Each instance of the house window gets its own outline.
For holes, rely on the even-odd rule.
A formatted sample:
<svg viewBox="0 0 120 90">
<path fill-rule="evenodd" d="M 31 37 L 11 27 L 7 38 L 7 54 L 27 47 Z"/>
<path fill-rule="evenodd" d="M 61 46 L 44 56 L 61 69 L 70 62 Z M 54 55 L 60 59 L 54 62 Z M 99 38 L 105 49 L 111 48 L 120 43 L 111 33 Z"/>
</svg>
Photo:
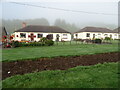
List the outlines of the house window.
<svg viewBox="0 0 120 90">
<path fill-rule="evenodd" d="M 67 34 L 63 34 L 63 36 L 67 36 Z"/>
<path fill-rule="evenodd" d="M 60 37 L 58 33 L 56 36 L 56 41 L 59 41 L 59 37 Z"/>
<path fill-rule="evenodd" d="M 42 38 L 43 36 L 43 34 L 38 34 L 38 38 Z"/>
<path fill-rule="evenodd" d="M 90 37 L 90 33 L 88 33 L 87 32 L 86 37 Z"/>
<path fill-rule="evenodd" d="M 22 38 L 26 38 L 26 33 L 20 33 L 20 37 Z"/>
<path fill-rule="evenodd" d="M 60 37 L 58 33 L 57 35 L 55 36 L 59 38 Z"/>
<path fill-rule="evenodd" d="M 112 35 L 110 33 L 110 38 L 112 38 Z"/>
<path fill-rule="evenodd" d="M 93 38 L 95 38 L 95 34 L 93 34 Z"/>
<path fill-rule="evenodd" d="M 105 37 L 109 36 L 107 35 L 109 34 L 104 34 Z"/>
<path fill-rule="evenodd" d="M 47 39 L 52 40 L 53 38 L 53 34 L 48 34 L 46 37 Z"/>
<path fill-rule="evenodd" d="M 78 37 L 78 34 L 75 34 L 76 37 Z"/>
</svg>

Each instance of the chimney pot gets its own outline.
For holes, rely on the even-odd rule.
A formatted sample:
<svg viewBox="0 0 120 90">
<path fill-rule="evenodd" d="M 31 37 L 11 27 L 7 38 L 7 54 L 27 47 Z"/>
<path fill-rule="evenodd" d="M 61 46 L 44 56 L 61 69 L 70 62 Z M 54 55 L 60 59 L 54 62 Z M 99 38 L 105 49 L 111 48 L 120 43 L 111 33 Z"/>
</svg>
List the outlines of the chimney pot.
<svg viewBox="0 0 120 90">
<path fill-rule="evenodd" d="M 22 25 L 23 28 L 26 27 L 26 22 L 23 22 Z"/>
</svg>

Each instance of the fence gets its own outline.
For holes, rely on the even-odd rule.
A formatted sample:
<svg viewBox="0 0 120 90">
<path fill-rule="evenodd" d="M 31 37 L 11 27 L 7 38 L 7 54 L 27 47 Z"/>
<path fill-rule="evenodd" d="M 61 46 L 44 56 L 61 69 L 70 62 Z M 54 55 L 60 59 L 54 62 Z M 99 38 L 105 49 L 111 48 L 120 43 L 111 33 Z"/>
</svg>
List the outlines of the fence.
<svg viewBox="0 0 120 90">
<path fill-rule="evenodd" d="M 74 45 L 87 44 L 94 44 L 91 42 L 87 42 L 75 41 L 69 41 L 59 42 L 55 41 L 54 44 L 55 45 Z M 112 40 L 110 41 L 103 41 L 103 44 L 107 44 L 111 43 L 112 44 L 116 44 L 120 42 L 117 40 Z"/>
<path fill-rule="evenodd" d="M 57 45 L 74 45 L 85 44 L 89 44 L 84 42 L 78 41 L 69 41 L 59 42 L 55 41 L 54 44 Z"/>
</svg>

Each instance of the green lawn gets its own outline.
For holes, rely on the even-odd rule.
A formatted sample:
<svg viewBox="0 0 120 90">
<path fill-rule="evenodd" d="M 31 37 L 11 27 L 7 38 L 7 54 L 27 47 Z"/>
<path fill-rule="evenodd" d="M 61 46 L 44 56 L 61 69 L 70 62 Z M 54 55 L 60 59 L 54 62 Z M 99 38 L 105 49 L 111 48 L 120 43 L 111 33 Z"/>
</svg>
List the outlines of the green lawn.
<svg viewBox="0 0 120 90">
<path fill-rule="evenodd" d="M 2 54 L 3 58 L 2 61 L 13 61 L 17 60 L 32 59 L 44 57 L 49 57 L 64 56 L 72 56 L 79 55 L 92 54 L 101 53 L 110 52 L 114 52 L 118 51 L 118 44 L 111 44 L 107 45 L 109 44 L 104 45 L 88 44 L 75 44 L 75 42 L 71 44 L 73 45 L 67 44 L 70 42 L 66 42 L 68 43 L 65 43 L 65 45 L 62 45 L 62 43 L 59 43 L 59 45 L 50 46 L 36 47 L 22 47 L 10 49 L 3 49 Z"/>
<path fill-rule="evenodd" d="M 22 75 L 13 76 L 4 80 L 3 81 L 3 88 L 117 88 L 118 86 L 118 63 L 105 63 L 103 64 L 99 64 L 92 66 L 80 66 L 63 71 L 58 70 L 56 71 L 46 71 L 38 72 Z"/>
</svg>

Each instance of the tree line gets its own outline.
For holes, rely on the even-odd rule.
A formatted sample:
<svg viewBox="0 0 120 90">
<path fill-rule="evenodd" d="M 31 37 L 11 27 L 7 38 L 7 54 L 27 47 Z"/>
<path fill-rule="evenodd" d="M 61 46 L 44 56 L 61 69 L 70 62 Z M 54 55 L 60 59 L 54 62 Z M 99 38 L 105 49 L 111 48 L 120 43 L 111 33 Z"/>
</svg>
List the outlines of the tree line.
<svg viewBox="0 0 120 90">
<path fill-rule="evenodd" d="M 17 19 L 13 20 L 4 20 L 3 18 L 2 23 L 2 25 L 6 27 L 7 32 L 10 33 L 14 32 L 14 31 L 19 29 L 22 28 L 22 23 L 25 22 L 28 24 L 26 25 L 41 25 L 50 26 L 50 24 L 48 20 L 44 18 L 40 18 L 38 19 L 31 19 L 21 20 Z M 65 21 L 66 20 L 56 19 L 53 25 L 56 26 L 58 26 L 72 33 L 73 32 L 74 32 L 80 29 L 81 28 L 78 28 L 73 22 L 72 24 Z"/>
</svg>

